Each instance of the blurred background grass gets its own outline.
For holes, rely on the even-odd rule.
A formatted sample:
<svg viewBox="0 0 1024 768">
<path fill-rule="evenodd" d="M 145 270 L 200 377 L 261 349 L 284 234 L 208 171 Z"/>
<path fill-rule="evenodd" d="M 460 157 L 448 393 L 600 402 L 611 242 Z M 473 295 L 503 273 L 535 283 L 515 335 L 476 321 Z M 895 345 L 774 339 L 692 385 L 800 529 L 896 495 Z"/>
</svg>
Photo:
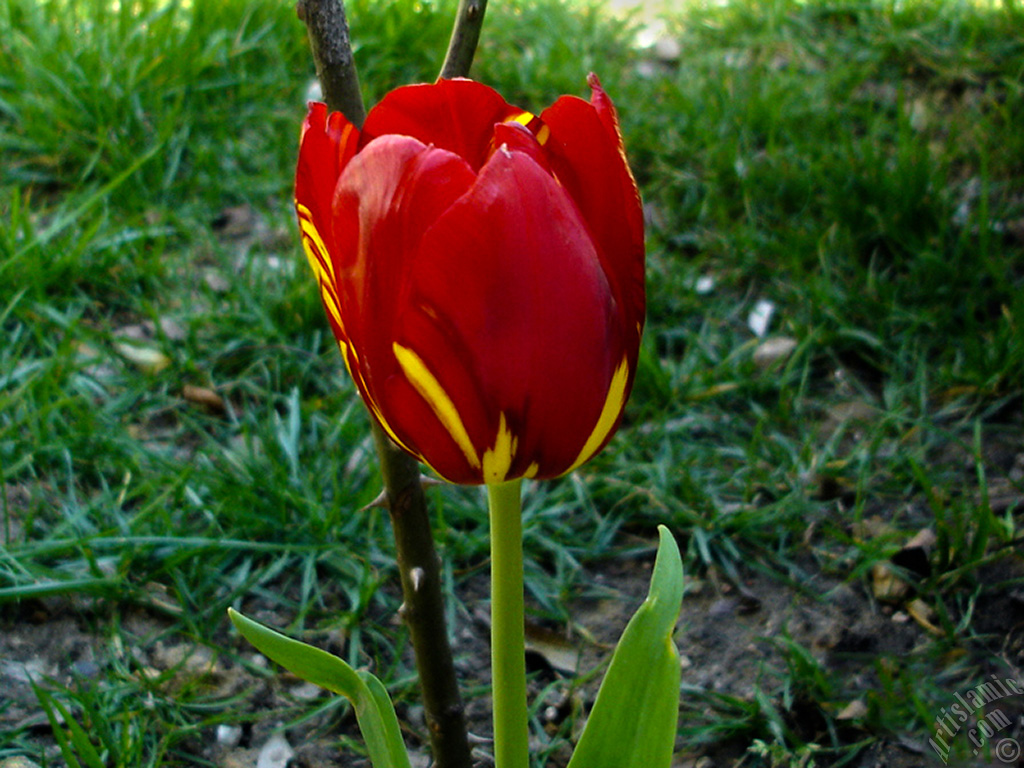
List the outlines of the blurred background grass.
<svg viewBox="0 0 1024 768">
<path fill-rule="evenodd" d="M 831 0 L 695 4 L 660 17 L 659 47 L 643 47 L 649 16 L 612 15 L 597 5 L 517 1 L 492 3 L 473 75 L 535 112 L 563 93 L 584 93 L 586 72 L 596 71 L 617 104 L 648 218 L 649 322 L 641 369 L 621 432 L 601 457 L 570 478 L 529 488 L 525 514 L 529 591 L 539 616 L 566 621 L 572 600 L 592 591 L 579 565 L 598 570 L 666 522 L 681 542 L 692 574 L 722 573 L 739 583 L 752 570 L 821 598 L 809 576 L 870 589 L 869 572 L 921 526 L 937 533 L 930 574 L 920 588 L 941 617 L 941 636 L 918 650 L 925 665 L 993 653 L 994 643 L 972 620 L 975 601 L 1019 588 L 1018 571 L 993 582 L 988 567 L 1013 551 L 1021 491 L 1024 283 L 1024 17 L 1016 4 Z M 56 684 L 53 695 L 86 718 L 116 723 L 95 736 L 109 765 L 196 764 L 198 735 L 236 718 L 241 698 L 211 699 L 200 689 L 172 694 L 138 674 L 129 648 L 184 637 L 231 655 L 223 611 L 245 597 L 275 608 L 295 633 L 331 628 L 343 632 L 348 660 L 378 665 L 400 696 L 415 697 L 400 627 L 374 621 L 397 607 L 387 521 L 366 506 L 378 492 L 365 415 L 339 361 L 299 250 L 290 202 L 297 133 L 314 70 L 292 4 L 259 0 L 211 3 L 0 0 L 0 473 L 0 617 L 6 630 L 66 611 L 110 644 L 91 683 Z M 947 690 L 906 692 L 921 667 L 900 665 L 855 737 L 837 733 L 833 701 L 854 696 L 834 674 L 808 663 L 797 646 L 782 682 L 755 701 L 711 699 L 708 716 L 682 731 L 681 750 L 731 739 L 773 745 L 744 764 L 784 765 L 805 744 L 770 715 L 792 689 L 804 690 L 831 723 L 827 747 L 838 762 L 892 732 L 923 734 Z M 354 1 L 348 7 L 367 103 L 403 82 L 434 79 L 447 39 L 453 3 Z M 472 615 L 459 586 L 487 564 L 486 519 L 477 489 L 443 488 L 431 491 L 457 622 Z M 38 754 L 38 723 L 0 733 L 0 755 Z M 160 634 L 134 635 L 123 619 L 140 606 L 165 618 Z M 856 526 L 879 515 L 892 527 L 887 537 L 866 541 Z M 759 304 L 768 330 L 756 334 L 748 318 Z M 300 703 L 277 719 L 312 717 Z"/>
</svg>

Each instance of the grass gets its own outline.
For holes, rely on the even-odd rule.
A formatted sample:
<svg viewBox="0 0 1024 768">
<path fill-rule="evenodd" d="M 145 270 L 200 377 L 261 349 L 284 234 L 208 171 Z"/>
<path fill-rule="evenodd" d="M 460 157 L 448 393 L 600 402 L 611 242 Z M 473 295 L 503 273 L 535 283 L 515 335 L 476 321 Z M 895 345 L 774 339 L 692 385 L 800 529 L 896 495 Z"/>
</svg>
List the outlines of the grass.
<svg viewBox="0 0 1024 768">
<path fill-rule="evenodd" d="M 538 617 L 565 627 L 580 598 L 605 593 L 588 575 L 634 559 L 659 522 L 673 528 L 694 576 L 740 586 L 753 577 L 825 604 L 846 587 L 877 613 L 888 610 L 873 597 L 872 573 L 923 527 L 937 535 L 917 588 L 939 629 L 909 649 L 813 654 L 806 638 L 774 637 L 775 661 L 758 668 L 753 692 L 686 689 L 681 751 L 739 749 L 747 765 L 841 764 L 904 738 L 925 743 L 953 692 L 1015 667 L 1000 614 L 1022 577 L 1016 550 L 1021 493 L 1024 288 L 1024 49 L 1017 6 L 830 1 L 697 6 L 666 21 L 683 54 L 661 61 L 631 45 L 636 24 L 589 9 L 545 3 L 494 3 L 475 74 L 527 108 L 538 110 L 562 92 L 580 93 L 592 68 L 616 100 L 648 212 L 649 321 L 641 369 L 621 433 L 601 456 L 570 479 L 530 487 L 524 513 L 529 594 Z M 0 352 L 0 620 L 8 633 L 68 616 L 100 644 L 82 659 L 94 667 L 53 669 L 38 700 L 0 703 L 0 714 L 26 709 L 0 737 L 0 754 L 57 760 L 33 714 L 67 712 L 95 730 L 61 736 L 87 765 L 86 735 L 103 765 L 202 765 L 215 727 L 242 722 L 252 731 L 285 722 L 346 744 L 344 707 L 299 699 L 264 712 L 223 680 L 235 664 L 261 675 L 225 627 L 226 606 L 252 604 L 295 634 L 336 642 L 352 664 L 375 666 L 405 703 L 416 699 L 402 628 L 387 620 L 398 606 L 387 521 L 368 505 L 378 492 L 365 416 L 338 359 L 298 251 L 290 204 L 296 137 L 312 69 L 302 28 L 288 4 L 2 0 L 0 9 Z M 369 103 L 398 83 L 434 78 L 447 39 L 449 4 L 355 1 L 348 8 Z M 478 489 L 431 490 L 456 623 L 470 623 L 474 578 L 487 568 L 486 516 Z M 746 318 L 760 299 L 773 303 L 770 335 L 793 340 L 791 353 L 764 364 Z M 213 649 L 222 666 L 199 672 L 183 660 L 151 669 L 155 648 Z M 212 407 L 185 398 L 185 386 L 214 389 L 223 400 Z M 838 717 L 843 705 L 860 698 L 867 712 L 854 721 Z M 251 219 L 235 228 L 221 213 L 240 205 Z M 543 748 L 557 766 L 557 737 Z"/>
</svg>

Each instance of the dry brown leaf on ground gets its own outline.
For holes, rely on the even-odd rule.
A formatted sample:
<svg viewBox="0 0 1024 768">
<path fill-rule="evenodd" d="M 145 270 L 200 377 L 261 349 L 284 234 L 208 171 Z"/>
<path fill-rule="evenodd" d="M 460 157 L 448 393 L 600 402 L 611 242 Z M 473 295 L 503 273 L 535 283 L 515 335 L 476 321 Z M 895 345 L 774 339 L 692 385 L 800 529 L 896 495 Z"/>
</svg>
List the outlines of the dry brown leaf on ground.
<svg viewBox="0 0 1024 768">
<path fill-rule="evenodd" d="M 121 356 L 141 371 L 154 375 L 159 373 L 171 365 L 171 359 L 160 350 L 149 346 L 138 346 L 134 344 L 120 342 L 115 344 L 115 349 Z"/>
<path fill-rule="evenodd" d="M 582 641 L 578 639 L 572 639 L 560 632 L 556 632 L 528 621 L 525 626 L 526 638 L 526 650 L 538 655 L 554 670 L 571 675 L 579 673 L 582 654 Z"/>
<path fill-rule="evenodd" d="M 764 339 L 754 350 L 752 360 L 758 368 L 764 370 L 771 368 L 775 364 L 786 360 L 798 345 L 797 341 L 791 337 L 781 336 L 774 336 Z"/>
<path fill-rule="evenodd" d="M 224 413 L 226 410 L 226 404 L 223 398 L 215 391 L 209 388 L 186 384 L 182 389 L 182 398 L 188 402 L 204 406 L 218 413 Z"/>
</svg>

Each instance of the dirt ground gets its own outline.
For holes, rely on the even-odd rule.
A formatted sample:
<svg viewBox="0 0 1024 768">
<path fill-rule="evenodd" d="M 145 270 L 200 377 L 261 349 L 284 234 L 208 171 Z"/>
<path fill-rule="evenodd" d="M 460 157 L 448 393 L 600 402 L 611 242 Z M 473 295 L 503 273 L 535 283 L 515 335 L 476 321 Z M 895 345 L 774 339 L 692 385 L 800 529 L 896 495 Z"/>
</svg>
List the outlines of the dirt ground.
<svg viewBox="0 0 1024 768">
<path fill-rule="evenodd" d="M 677 640 L 682 656 L 684 694 L 681 725 L 714 721 L 716 696 L 754 702 L 759 690 L 770 690 L 774 673 L 787 667 L 784 649 L 788 640 L 808 650 L 824 669 L 839 673 L 848 681 L 849 703 L 848 732 L 838 735 L 847 744 L 869 736 L 858 723 L 859 708 L 879 683 L 877 668 L 880 658 L 898 658 L 929 641 L 929 629 L 900 606 L 879 602 L 869 584 L 848 585 L 813 576 L 810 583 L 786 587 L 773 578 L 752 571 L 737 585 L 713 573 L 689 580 Z M 197 735 L 188 746 L 196 756 L 225 767 L 286 765 L 301 768 L 368 765 L 351 752 L 338 751 L 336 728 L 356 734 L 351 716 L 339 717 L 332 707 L 275 737 L 280 722 L 273 714 L 293 710 L 296 703 L 327 700 L 322 692 L 288 675 L 259 677 L 234 660 L 205 646 L 163 635 L 166 619 L 138 610 L 122 617 L 122 635 L 141 639 L 138 648 L 119 649 L 137 674 L 149 676 L 166 692 L 200 683 L 212 699 L 236 697 L 249 715 L 238 729 L 225 725 Z M 65 685 L 83 685 L 96 678 L 111 656 L 107 638 L 88 628 L 97 626 L 102 605 L 50 598 L 4 611 L 0 641 L 0 729 L 29 728 L 40 747 L 39 764 L 62 765 L 47 718 L 41 710 L 29 681 L 51 679 Z M 529 626 L 528 663 L 534 674 L 530 695 L 543 697 L 545 729 L 554 734 L 593 702 L 596 680 L 577 687 L 570 669 L 591 670 L 605 658 L 626 621 L 646 593 L 654 553 L 604 563 L 586 577 L 606 596 L 573 606 L 573 627 Z M 488 636 L 485 575 L 463 584 L 465 604 L 482 606 L 456 626 L 458 669 L 467 689 L 487 684 Z M 1024 655 L 1023 592 L 987 596 L 976 605 L 976 630 L 990 639 L 990 655 L 1020 663 Z M 875 768 L 907 768 L 940 763 L 924 739 L 895 731 L 882 736 L 847 765 Z M 679 749 L 676 768 L 721 768 L 749 764 L 750 737 L 741 735 L 701 748 Z M 818 705 L 801 702 L 799 690 L 792 705 L 782 714 L 786 727 L 806 742 L 829 743 Z M 480 766 L 489 766 L 490 702 L 482 695 L 466 702 Z M 423 717 L 418 707 L 399 704 L 399 718 L 411 728 L 406 737 L 419 767 L 430 762 L 417 738 Z M 988 575 L 994 583 L 1024 576 L 1019 558 L 997 561 Z M 241 657 L 265 665 L 237 639 L 231 640 L 226 629 L 219 642 L 236 645 Z M 282 618 L 255 605 L 244 607 L 258 620 L 283 623 Z M 310 641 L 339 653 L 343 638 L 324 635 Z M 567 744 L 550 755 L 548 766 L 563 766 L 570 755 Z M 263 762 L 272 748 L 286 749 L 291 761 Z M 1017 721 L 1024 710 L 1019 701 L 1007 701 Z M 962 764 L 1002 766 L 1018 763 L 974 761 Z M 30 767 L 28 763 L 0 762 L 6 768 Z"/>
<path fill-rule="evenodd" d="M 735 714 L 756 705 L 773 710 L 790 743 L 817 744 L 871 742 L 844 765 L 856 768 L 908 768 L 943 764 L 929 740 L 961 693 L 995 676 L 1024 681 L 1024 565 L 1017 539 L 996 549 L 964 589 L 973 592 L 958 603 L 970 613 L 948 616 L 960 628 L 954 640 L 945 637 L 930 603 L 899 575 L 931 568 L 934 521 L 923 498 L 903 501 L 903 525 L 920 529 L 893 557 L 862 576 L 841 578 L 843 567 L 821 567 L 835 556 L 836 542 L 808 526 L 791 579 L 752 560 L 736 577 L 711 570 L 689 574 L 676 640 L 682 657 L 681 734 L 717 734 L 714 740 L 679 737 L 675 768 L 734 768 L 752 764 L 753 718 Z M 167 703 L 185 689 L 226 712 L 220 725 L 197 730 L 178 751 L 223 768 L 320 768 L 368 765 L 354 752 L 339 746 L 339 733 L 359 743 L 354 718 L 319 689 L 286 674 L 262 675 L 268 663 L 231 631 L 227 619 L 209 645 L 169 633 L 171 622 L 157 611 L 88 598 L 57 595 L 0 606 L 0 732 L 28 731 L 38 750 L 33 762 L 0 760 L 0 768 L 64 765 L 50 724 L 32 686 L 76 690 L 113 679 L 147 683 Z M 587 675 L 607 659 L 623 627 L 646 595 L 656 544 L 654 531 L 626 528 L 620 534 L 620 557 L 588 565 L 580 580 L 594 597 L 578 600 L 570 607 L 571 625 L 529 624 L 527 635 L 532 701 L 542 700 L 541 719 L 549 737 L 534 744 L 535 753 L 549 752 L 547 766 L 562 768 L 595 695 L 600 675 Z M 457 587 L 461 606 L 453 629 L 458 673 L 464 692 L 488 689 L 489 637 L 486 572 L 482 569 Z M 987 503 L 1000 517 L 1024 509 L 1024 452 L 1019 425 L 986 449 Z M 912 659 L 921 688 L 939 692 L 917 715 L 927 726 L 909 733 L 907 722 L 887 722 L 872 710 L 879 688 L 908 678 L 886 675 Z M 489 766 L 490 703 L 480 692 L 466 699 L 467 714 L 480 768 Z M 401 700 L 396 707 L 417 768 L 427 767 L 422 709 Z M 885 507 L 879 504 L 858 523 L 835 521 L 855 540 L 889 531 Z M 1013 722 L 999 735 L 1024 744 L 1024 696 L 1007 696 L 997 706 Z M 286 626 L 291 619 L 255 597 L 240 608 L 253 618 L 271 626 Z M 993 766 L 1024 765 L 1024 759 L 970 757 L 949 757 L 949 765 Z M 323 633 L 304 640 L 344 656 L 345 637 Z M 394 612 L 369 617 L 395 635 L 399 620 Z M 802 664 L 795 689 L 784 688 L 788 667 Z M 941 459 L 974 473 L 966 456 L 951 454 Z M 133 699 L 125 701 L 126 713 L 160 703 Z M 8 493 L 16 539 L 19 496 Z M 946 736 L 962 748 L 965 737 L 958 726 Z M 398 606 L 397 585 L 385 584 L 392 605 Z M 830 755 L 817 755 L 814 765 L 835 765 Z M 314 713 L 282 731 L 301 712 Z"/>
</svg>

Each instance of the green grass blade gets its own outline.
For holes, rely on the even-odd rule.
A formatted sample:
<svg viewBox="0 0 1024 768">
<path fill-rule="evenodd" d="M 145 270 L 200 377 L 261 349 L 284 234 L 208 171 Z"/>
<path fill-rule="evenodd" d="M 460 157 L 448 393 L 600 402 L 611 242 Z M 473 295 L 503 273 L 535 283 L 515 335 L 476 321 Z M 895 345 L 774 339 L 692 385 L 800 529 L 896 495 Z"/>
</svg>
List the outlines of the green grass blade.
<svg viewBox="0 0 1024 768">
<path fill-rule="evenodd" d="M 569 768 L 667 768 L 671 763 L 677 725 L 681 671 L 679 655 L 673 639 L 673 633 L 680 611 L 683 592 L 683 569 L 678 547 L 667 528 L 659 526 L 660 542 L 648 597 L 631 619 L 619 641 L 584 732 L 569 764 Z"/>
<path fill-rule="evenodd" d="M 28 242 L 9 259 L 0 264 L 0 274 L 14 263 L 30 253 L 36 248 L 45 244 L 69 227 L 91 209 L 107 200 L 114 191 L 130 178 L 162 149 L 162 144 L 157 144 L 131 164 L 127 168 L 101 187 L 88 195 L 71 210 L 58 216 L 48 229 Z"/>
<path fill-rule="evenodd" d="M 47 692 L 33 684 L 34 691 L 49 721 L 62 755 L 70 768 L 83 768 L 75 755 L 80 756 L 87 768 L 105 768 L 105 764 L 91 742 L 85 729 L 75 720 L 64 706 Z M 62 722 L 70 732 L 70 737 L 62 726 Z"/>
</svg>

